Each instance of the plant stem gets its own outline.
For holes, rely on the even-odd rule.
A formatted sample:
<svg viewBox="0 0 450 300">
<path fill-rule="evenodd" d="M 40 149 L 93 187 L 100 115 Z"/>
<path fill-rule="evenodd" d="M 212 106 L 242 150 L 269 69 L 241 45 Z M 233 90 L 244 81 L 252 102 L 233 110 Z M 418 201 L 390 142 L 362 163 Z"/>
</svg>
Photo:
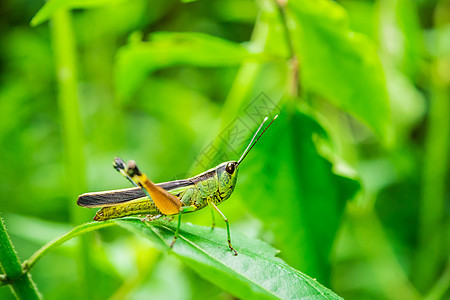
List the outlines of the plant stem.
<svg viewBox="0 0 450 300">
<path fill-rule="evenodd" d="M 69 232 L 62 236 L 50 242 L 37 251 L 28 259 L 23 263 L 23 267 L 26 272 L 29 272 L 39 259 L 45 255 L 49 251 L 54 248 L 75 237 L 91 231 L 93 231 L 102 228 L 111 226 L 117 224 L 112 220 L 101 222 L 92 222 L 83 224 L 76 227 Z"/>
<path fill-rule="evenodd" d="M 77 62 L 75 40 L 71 22 L 70 13 L 66 10 L 62 9 L 52 15 L 51 22 L 51 35 L 55 59 L 57 80 L 58 82 L 58 103 L 60 110 L 60 118 L 62 126 L 62 133 L 64 145 L 65 163 L 65 168 L 67 181 L 68 199 L 70 199 L 69 208 L 72 224 L 78 224 L 83 223 L 86 219 L 86 212 L 76 206 L 74 199 L 80 194 L 86 190 L 85 170 L 84 172 L 85 161 L 83 153 L 83 133 L 79 109 L 77 83 Z M 80 298 L 89 298 L 94 294 L 90 291 L 94 290 L 92 274 L 88 271 L 89 261 L 89 242 L 84 236 L 80 241 L 77 253 L 77 264 L 79 276 L 79 288 Z"/>
<path fill-rule="evenodd" d="M 2 217 L 0 219 L 0 264 L 5 273 L 3 279 L 7 280 L 10 285 L 13 292 L 18 299 L 39 299 L 39 295 L 36 287 L 31 279 L 30 274 L 25 274 L 7 233 Z"/>
<path fill-rule="evenodd" d="M 288 88 L 288 96 L 294 98 L 299 98 L 299 61 L 297 56 L 295 53 L 295 49 L 291 37 L 287 22 L 286 7 L 287 1 L 283 0 L 275 0 L 276 5 L 278 9 L 280 20 L 281 25 L 282 25 L 285 37 L 287 48 L 289 52 L 289 69 L 290 75 L 289 73 Z"/>
<path fill-rule="evenodd" d="M 431 65 L 431 75 L 430 88 L 431 92 L 429 114 L 424 153 L 422 177 L 422 188 L 419 213 L 419 245 L 415 263 L 415 281 L 421 291 L 426 291 L 436 280 L 448 253 L 448 248 L 446 244 L 445 214 L 446 208 L 446 194 L 448 190 L 450 141 L 450 81 L 442 77 L 439 70 L 443 68 L 448 57 L 440 56 L 435 56 Z M 436 31 L 442 30 L 443 25 L 436 19 Z M 438 5 L 436 11 L 443 8 Z M 439 45 L 436 43 L 437 50 Z"/>
<path fill-rule="evenodd" d="M 432 97 L 430 105 L 429 121 L 425 146 L 424 164 L 422 178 L 422 194 L 419 212 L 420 216 L 419 239 L 420 243 L 417 258 L 416 272 L 420 270 L 416 275 L 416 283 L 421 285 L 420 288 L 425 291 L 435 280 L 436 273 L 442 265 L 445 253 L 445 230 L 443 227 L 444 223 L 446 190 L 448 183 L 447 175 L 448 161 L 448 154 L 450 150 L 450 124 L 449 119 L 450 103 L 446 89 L 435 85 L 432 89 Z"/>
<path fill-rule="evenodd" d="M 52 18 L 52 40 L 55 57 L 58 86 L 58 103 L 60 110 L 60 118 L 62 125 L 62 132 L 64 145 L 66 168 L 69 180 L 68 185 L 70 196 L 75 196 L 84 191 L 86 185 L 84 171 L 83 138 L 78 99 L 76 58 L 74 37 L 69 12 L 63 10 L 54 14 Z M 83 222 L 82 216 L 76 205 L 71 201 L 69 208 L 71 212 L 72 223 L 77 224 Z"/>
</svg>

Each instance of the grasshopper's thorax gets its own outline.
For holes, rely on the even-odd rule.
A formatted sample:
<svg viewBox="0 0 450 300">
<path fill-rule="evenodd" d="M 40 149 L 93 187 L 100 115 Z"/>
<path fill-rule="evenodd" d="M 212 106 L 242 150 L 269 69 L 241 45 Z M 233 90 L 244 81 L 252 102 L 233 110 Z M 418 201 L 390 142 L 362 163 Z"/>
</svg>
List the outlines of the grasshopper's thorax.
<svg viewBox="0 0 450 300">
<path fill-rule="evenodd" d="M 236 161 L 228 161 L 230 162 L 225 162 L 216 167 L 217 177 L 218 177 L 219 191 L 220 196 L 222 199 L 222 201 L 228 199 L 234 190 L 237 180 L 237 176 L 238 170 Z"/>
</svg>

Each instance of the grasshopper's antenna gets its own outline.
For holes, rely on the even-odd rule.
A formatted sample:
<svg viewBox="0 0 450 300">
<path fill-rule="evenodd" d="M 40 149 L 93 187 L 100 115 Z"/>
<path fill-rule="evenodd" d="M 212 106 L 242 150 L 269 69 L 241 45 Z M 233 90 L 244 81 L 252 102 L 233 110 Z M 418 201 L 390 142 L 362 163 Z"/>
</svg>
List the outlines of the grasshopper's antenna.
<svg viewBox="0 0 450 300">
<path fill-rule="evenodd" d="M 240 158 L 237 163 L 237 166 L 240 166 L 239 165 L 247 155 L 251 149 L 252 149 L 259 139 L 264 133 L 271 125 L 275 120 L 278 116 L 277 114 L 269 124 L 262 132 L 256 139 L 256 137 L 258 134 L 260 130 L 266 121 L 267 121 L 268 117 L 265 117 L 265 118 L 259 127 L 252 139 Z M 255 141 L 253 144 L 254 139 Z"/>
</svg>

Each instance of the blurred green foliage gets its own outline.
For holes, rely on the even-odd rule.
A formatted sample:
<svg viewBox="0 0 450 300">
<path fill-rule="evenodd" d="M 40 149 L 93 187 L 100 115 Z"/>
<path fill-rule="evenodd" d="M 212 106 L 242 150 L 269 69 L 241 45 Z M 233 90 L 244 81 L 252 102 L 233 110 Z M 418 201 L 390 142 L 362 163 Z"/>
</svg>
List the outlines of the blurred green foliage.
<svg viewBox="0 0 450 300">
<path fill-rule="evenodd" d="M 295 268 L 314 278 L 347 299 L 448 299 L 450 283 L 449 155 L 450 147 L 450 2 L 446 0 L 310 1 L 306 0 L 274 1 L 221 0 L 201 1 L 88 0 L 14 1 L 8 0 L 0 2 L 0 162 L 0 212 L 22 262 L 48 241 L 62 235 L 75 225 L 89 221 L 95 212 L 75 206 L 77 196 L 85 192 L 129 187 L 126 181 L 110 167 L 114 155 L 135 160 L 155 183 L 193 176 L 225 158 L 236 160 L 246 144 L 232 139 L 231 129 L 243 123 L 246 129 L 239 141 L 247 141 L 265 114 L 280 113 L 280 117 L 243 162 L 234 195 L 219 207 L 230 220 L 232 232 L 265 240 L 281 251 L 278 256 Z M 200 275 L 178 260 L 128 232 L 113 226 L 69 242 L 42 258 L 30 274 L 45 298 L 139 299 L 151 296 L 156 299 L 231 299 L 232 288 L 211 283 L 207 275 Z M 210 212 L 206 210 L 184 216 L 184 222 L 210 226 Z M 0 299 L 14 298 L 7 286 L 0 288 Z M 271 109 L 257 109 L 263 103 Z"/>
</svg>

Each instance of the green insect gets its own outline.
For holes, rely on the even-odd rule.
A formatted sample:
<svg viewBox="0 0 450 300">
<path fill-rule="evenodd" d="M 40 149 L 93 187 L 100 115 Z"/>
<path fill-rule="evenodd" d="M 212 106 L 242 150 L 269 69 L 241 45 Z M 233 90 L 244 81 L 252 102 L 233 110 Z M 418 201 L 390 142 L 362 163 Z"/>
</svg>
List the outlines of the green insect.
<svg viewBox="0 0 450 300">
<path fill-rule="evenodd" d="M 141 221 L 152 221 L 163 216 L 178 215 L 178 225 L 171 246 L 173 246 L 178 236 L 180 227 L 182 214 L 197 211 L 209 205 L 211 209 L 214 229 L 215 224 L 214 217 L 214 209 L 220 214 L 226 223 L 229 249 L 237 255 L 236 251 L 231 244 L 231 238 L 228 220 L 217 206 L 230 197 L 236 185 L 238 169 L 243 160 L 259 139 L 279 115 L 277 115 L 256 139 L 263 125 L 267 120 L 267 116 L 263 121 L 239 160 L 225 162 L 196 176 L 186 179 L 155 184 L 148 179 L 146 175 L 139 170 L 134 161 L 125 164 L 122 159 L 116 158 L 113 164 L 114 168 L 134 184 L 135 188 L 80 194 L 77 203 L 81 207 L 100 207 L 93 220 L 100 221 L 134 215 L 147 215 Z"/>
</svg>

